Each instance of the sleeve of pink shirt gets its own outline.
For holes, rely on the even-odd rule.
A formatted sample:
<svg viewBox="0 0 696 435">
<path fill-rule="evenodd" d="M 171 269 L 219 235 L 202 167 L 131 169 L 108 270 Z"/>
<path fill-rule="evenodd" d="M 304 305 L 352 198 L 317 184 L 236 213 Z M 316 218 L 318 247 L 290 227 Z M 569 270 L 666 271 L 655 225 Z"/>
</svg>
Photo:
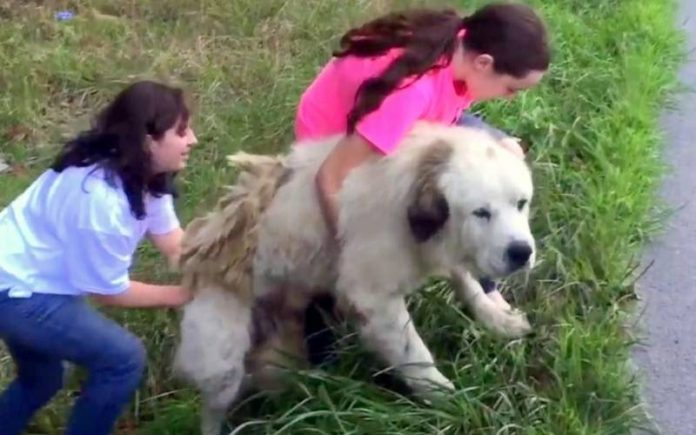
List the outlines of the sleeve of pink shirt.
<svg viewBox="0 0 696 435">
<path fill-rule="evenodd" d="M 405 87 L 398 89 L 385 98 L 378 109 L 362 118 L 356 127 L 356 131 L 365 139 L 372 144 L 384 154 L 389 154 L 395 150 L 399 143 L 413 125 L 417 121 L 425 114 L 430 103 L 430 94 L 422 81 L 417 81 Z"/>
</svg>

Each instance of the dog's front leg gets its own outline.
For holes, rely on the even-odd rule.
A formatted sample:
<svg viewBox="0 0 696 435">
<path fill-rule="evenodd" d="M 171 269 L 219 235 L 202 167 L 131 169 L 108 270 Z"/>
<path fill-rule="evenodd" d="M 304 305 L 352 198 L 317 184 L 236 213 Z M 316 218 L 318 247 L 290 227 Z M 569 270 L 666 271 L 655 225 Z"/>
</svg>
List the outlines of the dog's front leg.
<svg viewBox="0 0 696 435">
<path fill-rule="evenodd" d="M 527 334 L 531 331 L 531 327 L 524 313 L 516 309 L 507 309 L 494 301 L 485 294 L 480 284 L 468 271 L 457 268 L 452 273 L 452 281 L 455 294 L 462 303 L 470 307 L 476 319 L 489 329 L 505 337 L 519 337 Z"/>
<path fill-rule="evenodd" d="M 435 366 L 431 353 L 416 330 L 403 298 L 398 296 L 386 296 L 377 291 L 357 291 L 355 289 L 348 292 L 343 301 L 352 317 L 358 324 L 360 336 L 368 347 L 379 355 L 388 365 L 393 366 L 406 384 L 417 394 L 427 399 L 435 396 L 439 390 L 449 391 L 454 389 L 452 382 L 443 375 Z"/>
</svg>

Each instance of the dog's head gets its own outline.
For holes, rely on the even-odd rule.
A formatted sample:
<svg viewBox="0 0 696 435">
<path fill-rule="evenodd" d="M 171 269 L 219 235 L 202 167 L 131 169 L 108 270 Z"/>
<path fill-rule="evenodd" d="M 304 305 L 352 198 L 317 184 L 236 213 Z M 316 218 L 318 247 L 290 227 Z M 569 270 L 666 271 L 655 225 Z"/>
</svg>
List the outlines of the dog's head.
<svg viewBox="0 0 696 435">
<path fill-rule="evenodd" d="M 416 242 L 429 252 L 427 257 L 435 261 L 434 267 L 449 268 L 463 264 L 480 277 L 501 278 L 519 270 L 533 267 L 535 260 L 535 241 L 529 226 L 529 209 L 533 193 L 531 173 L 525 162 L 503 147 L 490 135 L 480 130 L 462 127 L 435 128 L 430 127 L 420 133 L 415 133 L 414 140 L 430 141 L 420 155 L 407 212 L 409 229 Z"/>
</svg>

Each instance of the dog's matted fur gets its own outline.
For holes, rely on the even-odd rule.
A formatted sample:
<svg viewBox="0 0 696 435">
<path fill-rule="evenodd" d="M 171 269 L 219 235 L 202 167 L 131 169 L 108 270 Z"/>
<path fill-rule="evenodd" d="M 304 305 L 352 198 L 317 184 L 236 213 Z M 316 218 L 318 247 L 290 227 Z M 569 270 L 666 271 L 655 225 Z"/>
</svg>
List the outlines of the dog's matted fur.
<svg viewBox="0 0 696 435">
<path fill-rule="evenodd" d="M 535 245 L 527 219 L 533 191 L 531 175 L 526 163 L 502 147 L 491 135 L 478 129 L 420 123 L 403 140 L 397 152 L 368 162 L 353 170 L 345 180 L 339 196 L 339 244 L 328 234 L 316 195 L 314 177 L 323 160 L 340 137 L 295 146 L 284 158 L 241 155 L 232 158 L 244 171 L 228 196 L 211 214 L 192 223 L 187 232 L 181 266 L 186 282 L 197 294 L 185 308 L 175 363 L 177 371 L 196 386 L 203 396 L 202 432 L 206 435 L 217 434 L 226 411 L 246 382 L 264 386 L 275 374 L 273 367 L 292 362 L 282 355 L 304 357 L 303 314 L 310 299 L 320 292 L 332 292 L 342 312 L 354 319 L 363 343 L 383 358 L 417 394 L 425 396 L 453 389 L 452 383 L 435 367 L 433 357 L 417 332 L 403 298 L 434 274 L 451 278 L 457 299 L 469 306 L 476 319 L 495 332 L 508 336 L 520 336 L 531 330 L 524 315 L 487 297 L 475 278 L 501 278 L 535 263 Z"/>
</svg>

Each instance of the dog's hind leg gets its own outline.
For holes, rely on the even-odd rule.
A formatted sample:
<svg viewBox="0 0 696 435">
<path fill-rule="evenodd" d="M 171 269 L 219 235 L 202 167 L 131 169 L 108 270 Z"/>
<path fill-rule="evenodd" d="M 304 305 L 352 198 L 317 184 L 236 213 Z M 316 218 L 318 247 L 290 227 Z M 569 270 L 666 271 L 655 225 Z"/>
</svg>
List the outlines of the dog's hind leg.
<svg viewBox="0 0 696 435">
<path fill-rule="evenodd" d="M 453 286 L 455 294 L 460 301 L 470 307 L 473 313 L 474 317 L 486 327 L 496 333 L 506 337 L 519 337 L 527 334 L 531 331 L 531 327 L 524 313 L 515 309 L 506 309 L 502 306 L 494 301 L 484 293 L 483 289 L 478 281 L 474 279 L 468 271 L 457 269 L 452 274 Z"/>
<path fill-rule="evenodd" d="M 180 342 L 176 350 L 174 365 L 175 372 L 194 386 L 201 394 L 203 400 L 201 420 L 201 430 L 203 435 L 219 435 L 223 425 L 226 411 L 240 393 L 240 388 L 245 377 L 245 358 L 251 345 L 250 334 L 251 310 L 248 304 L 239 299 L 235 294 L 225 289 L 209 286 L 199 290 L 193 300 L 184 309 L 181 325 L 181 335 Z"/>
<path fill-rule="evenodd" d="M 227 411 L 234 401 L 240 395 L 240 391 L 244 377 L 243 365 L 230 370 L 219 377 L 207 380 L 209 388 L 202 389 L 201 424 L 201 435 L 220 435 L 223 427 Z"/>
</svg>

